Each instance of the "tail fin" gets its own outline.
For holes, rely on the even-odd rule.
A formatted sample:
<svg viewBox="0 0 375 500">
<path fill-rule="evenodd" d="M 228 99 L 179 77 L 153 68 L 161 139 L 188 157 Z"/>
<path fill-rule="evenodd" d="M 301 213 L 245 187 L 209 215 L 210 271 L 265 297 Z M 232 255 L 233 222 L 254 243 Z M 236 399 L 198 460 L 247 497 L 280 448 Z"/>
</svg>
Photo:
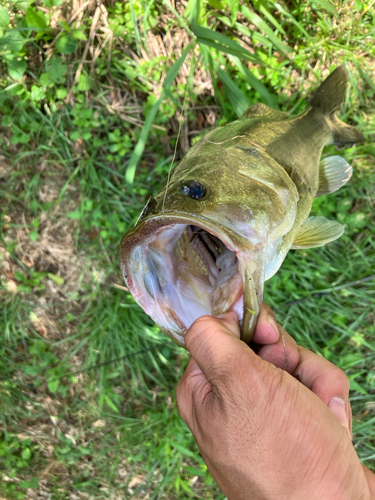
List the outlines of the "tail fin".
<svg viewBox="0 0 375 500">
<path fill-rule="evenodd" d="M 330 123 L 332 130 L 332 141 L 329 142 L 339 146 L 365 141 L 362 133 L 356 130 L 355 128 L 344 123 L 337 118 L 336 113 L 340 110 L 345 99 L 348 83 L 348 72 L 345 66 L 341 65 L 332 72 L 311 97 L 309 101 L 309 105 L 314 108 L 319 108 L 327 118 Z"/>
</svg>

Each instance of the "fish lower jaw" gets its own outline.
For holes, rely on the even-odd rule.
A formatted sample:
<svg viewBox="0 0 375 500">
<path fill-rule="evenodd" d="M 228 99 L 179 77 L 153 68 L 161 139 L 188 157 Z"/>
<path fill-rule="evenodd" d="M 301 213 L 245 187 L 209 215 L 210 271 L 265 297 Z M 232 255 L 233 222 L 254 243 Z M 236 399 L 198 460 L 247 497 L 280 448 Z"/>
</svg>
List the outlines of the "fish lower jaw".
<svg viewBox="0 0 375 500">
<path fill-rule="evenodd" d="M 184 345 L 184 334 L 194 321 L 204 315 L 218 316 L 229 310 L 235 310 L 242 322 L 244 314 L 244 288 L 243 263 L 239 265 L 243 258 L 249 262 L 251 254 L 245 254 L 229 242 L 225 235 L 221 236 L 218 231 L 209 230 L 195 221 L 188 224 L 178 222 L 161 227 L 147 236 L 141 243 L 133 247 L 123 258 L 127 284 L 137 302 L 153 319 L 161 329 L 180 345 Z"/>
</svg>

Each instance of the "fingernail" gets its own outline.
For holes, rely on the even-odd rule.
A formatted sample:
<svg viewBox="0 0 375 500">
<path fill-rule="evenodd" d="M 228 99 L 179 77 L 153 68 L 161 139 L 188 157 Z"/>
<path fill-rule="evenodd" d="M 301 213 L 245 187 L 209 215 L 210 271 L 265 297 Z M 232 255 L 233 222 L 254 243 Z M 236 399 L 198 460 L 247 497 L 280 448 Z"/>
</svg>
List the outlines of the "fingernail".
<svg viewBox="0 0 375 500">
<path fill-rule="evenodd" d="M 353 438 L 352 428 L 351 421 L 351 410 L 350 403 L 349 403 L 345 405 L 346 407 L 346 416 L 348 423 L 349 421 L 349 426 L 348 430 L 351 441 Z"/>
<path fill-rule="evenodd" d="M 347 405 L 345 403 L 342 399 L 337 397 L 334 397 L 329 401 L 328 406 L 334 414 L 344 428 L 346 428 L 349 432 L 349 423 L 347 415 L 348 413 L 347 409 Z"/>
</svg>

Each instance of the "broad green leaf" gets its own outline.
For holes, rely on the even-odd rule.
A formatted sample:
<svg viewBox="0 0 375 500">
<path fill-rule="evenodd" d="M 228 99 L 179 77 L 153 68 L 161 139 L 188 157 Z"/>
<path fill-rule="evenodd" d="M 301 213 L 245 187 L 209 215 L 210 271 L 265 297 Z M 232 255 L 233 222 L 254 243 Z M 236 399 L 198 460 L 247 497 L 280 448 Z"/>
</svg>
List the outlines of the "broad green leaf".
<svg viewBox="0 0 375 500">
<path fill-rule="evenodd" d="M 68 69 L 67 65 L 63 63 L 62 59 L 59 57 L 53 57 L 47 61 L 45 65 L 46 72 L 50 75 L 51 79 L 54 83 L 64 83 L 65 79 L 64 75 L 66 74 Z"/>
<path fill-rule="evenodd" d="M 39 101 L 45 98 L 45 93 L 42 87 L 38 87 L 37 85 L 32 85 L 31 90 L 31 99 L 34 101 Z"/>
<path fill-rule="evenodd" d="M 318 5 L 332 14 L 336 17 L 340 16 L 339 15 L 338 12 L 336 8 L 333 4 L 326 0 L 311 0 L 311 3 L 315 4 L 314 3 Z"/>
<path fill-rule="evenodd" d="M 25 19 L 28 27 L 33 29 L 34 31 L 38 31 L 47 29 L 47 25 L 46 21 L 42 12 L 38 11 L 33 7 L 29 6 L 26 12 L 26 14 Z"/>
<path fill-rule="evenodd" d="M 36 230 L 32 230 L 29 235 L 30 239 L 35 242 L 36 240 L 37 242 L 38 236 L 38 232 Z"/>
<path fill-rule="evenodd" d="M 34 477 L 29 480 L 26 480 L 20 483 L 20 487 L 24 489 L 29 489 L 27 488 L 36 489 L 38 486 L 38 477 Z M 17 500 L 19 500 L 18 496 L 17 498 L 16 496 Z M 21 499 L 24 497 L 20 497 Z"/>
<path fill-rule="evenodd" d="M 143 153 L 146 143 L 150 129 L 154 120 L 159 107 L 165 96 L 165 92 L 163 91 L 159 99 L 153 106 L 148 113 L 145 123 L 140 134 L 140 136 L 131 156 L 127 169 L 125 177 L 127 183 L 132 184 L 134 180 L 135 172 L 138 163 Z"/>
<path fill-rule="evenodd" d="M 14 4 L 17 8 L 19 10 L 26 11 L 27 9 L 35 0 L 10 0 L 10 3 Z"/>
<path fill-rule="evenodd" d="M 52 273 L 48 273 L 47 276 L 52 280 L 59 286 L 63 285 L 64 283 L 64 279 L 62 277 Z"/>
<path fill-rule="evenodd" d="M 67 34 L 63 34 L 63 35 L 59 37 L 56 43 L 56 48 L 60 53 L 68 55 L 74 53 L 78 45 L 78 43 L 76 39 L 72 36 Z"/>
<path fill-rule="evenodd" d="M 241 13 L 253 24 L 269 38 L 269 39 L 278 50 L 284 53 L 292 52 L 292 49 L 286 45 L 277 37 L 269 26 L 255 13 L 250 10 L 247 6 L 243 5 L 241 8 Z"/>
<path fill-rule="evenodd" d="M 114 37 L 123 36 L 126 30 L 126 26 L 121 24 L 120 25 L 118 21 L 114 21 L 108 25 L 109 26 L 107 27 L 113 31 L 113 35 Z"/>
<path fill-rule="evenodd" d="M 68 215 L 69 218 L 74 219 L 80 219 L 82 215 L 80 210 L 77 210 L 70 212 Z"/>
<path fill-rule="evenodd" d="M 8 70 L 9 74 L 12 78 L 16 80 L 20 79 L 23 75 L 27 68 L 27 62 L 24 60 L 19 61 L 15 60 L 11 61 L 8 61 Z"/>
<path fill-rule="evenodd" d="M 0 7 L 0 27 L 7 28 L 9 24 L 10 20 L 10 15 L 9 17 L 8 9 L 4 7 Z"/>
<path fill-rule="evenodd" d="M 13 52 L 18 52 L 22 50 L 23 44 L 28 41 L 16 30 L 14 29 L 9 31 L 2 37 L 0 37 L 0 49 L 5 50 L 9 50 Z"/>
<path fill-rule="evenodd" d="M 39 78 L 40 83 L 43 87 L 52 86 L 53 86 L 53 82 L 54 84 L 52 77 L 50 73 L 42 73 Z"/>
<path fill-rule="evenodd" d="M 72 30 L 72 35 L 77 39 L 86 41 L 87 39 L 87 37 L 85 33 L 81 30 L 76 29 L 78 30 Z"/>
<path fill-rule="evenodd" d="M 22 370 L 28 375 L 34 376 L 39 374 L 43 369 L 43 367 L 39 365 L 27 365 L 22 367 Z"/>
<path fill-rule="evenodd" d="M 214 31 L 210 29 L 206 28 L 193 24 L 191 27 L 199 42 L 208 45 L 217 49 L 218 51 L 234 55 L 240 58 L 255 62 L 263 66 L 265 65 L 261 60 L 244 48 L 237 42 L 231 39 L 220 33 Z"/>
<path fill-rule="evenodd" d="M 215 9 L 216 9 L 220 10 L 224 8 L 223 7 L 222 2 L 219 0 L 208 0 L 208 4 Z"/>
<path fill-rule="evenodd" d="M 68 91 L 66 88 L 62 87 L 61 87 L 56 89 L 56 97 L 59 99 L 66 99 L 64 98 L 68 95 Z"/>
<path fill-rule="evenodd" d="M 79 76 L 78 83 L 78 89 L 81 91 L 85 91 L 90 89 L 91 87 L 91 82 L 89 78 L 83 73 Z"/>
<path fill-rule="evenodd" d="M 57 390 L 60 384 L 60 379 L 56 378 L 58 379 L 53 379 L 47 382 L 47 385 L 50 392 L 55 393 Z"/>
<path fill-rule="evenodd" d="M 248 109 L 251 104 L 250 100 L 247 97 L 224 70 L 217 68 L 216 71 L 220 79 L 223 83 L 225 87 L 228 97 L 238 117 L 242 116 L 243 113 Z"/>
<path fill-rule="evenodd" d="M 59 20 L 59 25 L 65 30 L 70 33 L 72 32 L 72 31 L 69 25 L 66 21 L 62 20 L 60 22 Z"/>
<path fill-rule="evenodd" d="M 43 5 L 49 8 L 50 8 L 54 6 L 58 6 L 62 4 L 63 0 L 42 0 Z"/>
<path fill-rule="evenodd" d="M 24 460 L 29 460 L 31 456 L 31 452 L 29 448 L 27 447 L 23 448 L 23 449 L 21 453 L 21 455 Z"/>
</svg>

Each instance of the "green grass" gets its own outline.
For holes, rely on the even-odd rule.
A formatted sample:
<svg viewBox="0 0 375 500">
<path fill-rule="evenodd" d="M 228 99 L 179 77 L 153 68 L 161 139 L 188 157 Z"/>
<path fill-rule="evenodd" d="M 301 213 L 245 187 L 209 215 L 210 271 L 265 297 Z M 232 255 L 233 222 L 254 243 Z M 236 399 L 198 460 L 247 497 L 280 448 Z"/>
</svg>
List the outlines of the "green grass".
<svg viewBox="0 0 375 500">
<path fill-rule="evenodd" d="M 320 1 L 286 3 L 260 2 L 189 1 L 185 10 L 175 10 L 169 2 L 103 2 L 99 17 L 94 2 L 75 13 L 70 2 L 58 0 L 27 0 L 0 4 L 0 210 L 1 214 L 0 269 L 0 495 L 10 499 L 28 496 L 27 488 L 50 492 L 55 500 L 67 498 L 70 493 L 93 498 L 224 498 L 214 484 L 190 434 L 178 416 L 174 390 L 188 360 L 188 354 L 162 335 L 123 287 L 118 255 L 120 237 L 134 224 L 148 197 L 166 180 L 176 148 L 178 162 L 188 146 L 212 128 L 235 119 L 250 104 L 262 102 L 297 115 L 305 106 L 305 98 L 334 67 L 346 61 L 350 72 L 350 92 L 341 116 L 357 127 L 366 135 L 366 143 L 340 153 L 354 166 L 354 177 L 340 192 L 314 200 L 313 213 L 347 224 L 343 238 L 323 248 L 290 252 L 277 275 L 265 285 L 265 298 L 286 328 L 298 342 L 340 366 L 350 376 L 356 450 L 365 464 L 374 469 L 375 367 L 375 204 L 374 93 L 374 19 L 370 2 L 344 1 L 332 3 Z M 332 146 L 323 153 L 332 155 Z"/>
</svg>

